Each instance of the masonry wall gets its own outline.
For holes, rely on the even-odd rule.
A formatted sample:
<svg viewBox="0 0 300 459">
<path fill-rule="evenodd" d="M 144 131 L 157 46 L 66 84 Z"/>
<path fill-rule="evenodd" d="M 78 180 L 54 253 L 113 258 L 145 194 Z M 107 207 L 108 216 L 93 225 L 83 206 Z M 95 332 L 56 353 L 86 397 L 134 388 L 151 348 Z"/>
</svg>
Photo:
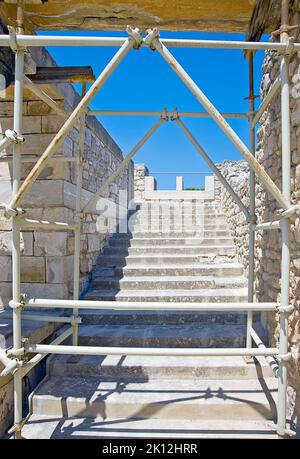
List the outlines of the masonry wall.
<svg viewBox="0 0 300 459">
<path fill-rule="evenodd" d="M 290 291 L 291 303 L 294 307 L 294 311 L 289 318 L 289 348 L 293 359 L 288 363 L 289 385 L 289 412 L 293 421 L 299 425 L 300 413 L 300 283 L 300 212 L 291 221 L 291 286 Z M 269 302 L 280 301 L 280 265 L 281 255 L 279 231 L 261 231 L 256 233 L 255 266 L 255 281 L 254 288 L 256 300 Z M 280 114 L 281 106 L 279 94 L 266 111 L 261 119 L 257 134 L 257 141 L 256 158 L 280 189 L 282 177 L 281 156 L 281 127 Z M 291 84 L 290 100 L 291 108 L 291 155 L 292 167 L 291 174 L 292 204 L 299 204 L 300 195 L 300 53 L 292 56 L 289 65 L 289 73 Z M 224 189 L 220 195 L 220 200 L 230 223 L 234 238 L 238 248 L 238 258 L 247 267 L 248 250 L 247 245 L 247 225 L 242 213 Z M 220 169 L 242 199 L 244 203 L 248 205 L 249 184 L 247 166 L 242 162 L 233 163 L 227 161 L 220 165 Z M 261 185 L 256 184 L 256 212 L 259 223 L 270 221 L 278 219 L 276 213 L 277 205 Z M 263 75 L 261 83 L 261 98 L 265 97 L 279 73 L 280 59 L 279 53 L 271 51 L 266 53 L 262 69 Z M 269 312 L 264 320 L 268 333 L 270 345 L 277 346 L 279 333 L 279 316 Z M 295 39 L 299 43 L 300 35 Z"/>
<path fill-rule="evenodd" d="M 292 219 L 291 232 L 291 302 L 295 309 L 289 318 L 289 341 L 292 358 L 288 365 L 290 411 L 294 418 L 298 417 L 298 424 L 300 420 L 300 357 L 299 353 L 300 333 L 300 221 L 299 213 Z M 259 301 L 278 301 L 280 297 L 280 265 L 279 232 L 275 231 L 261 233 L 257 241 L 257 264 L 255 285 Z M 281 145 L 280 96 L 278 95 L 264 115 L 258 133 L 257 158 L 279 188 L 281 187 L 282 170 L 281 165 Z M 291 91 L 290 95 L 291 107 L 291 145 L 292 177 L 291 182 L 292 196 L 291 200 L 293 204 L 299 203 L 300 193 L 300 95 L 299 91 L 300 71 L 300 54 L 295 53 L 290 60 L 289 71 L 291 82 Z M 263 65 L 263 76 L 261 84 L 261 97 L 265 96 L 279 73 L 280 55 L 276 52 L 267 52 Z M 257 210 L 259 222 L 272 220 L 276 219 L 274 201 L 261 186 L 257 185 L 256 191 L 257 199 Z M 278 340 L 279 326 L 279 317 L 268 313 L 267 324 L 271 344 L 276 345 Z M 292 23 L 298 20 L 298 16 L 292 19 Z M 299 43 L 300 35 L 295 39 Z"/>
<path fill-rule="evenodd" d="M 71 295 L 73 278 L 74 237 L 72 232 L 51 232 L 38 230 L 22 232 L 22 290 L 30 295 L 42 297 L 65 298 Z M 77 170 L 76 163 L 49 162 L 30 191 L 21 204 L 26 210 L 26 217 L 44 220 L 67 222 L 73 222 L 74 217 Z M 85 215 L 82 226 L 80 274 L 82 291 L 99 253 L 106 241 L 109 233 L 116 229 L 118 221 L 118 213 L 110 204 L 106 210 L 104 206 L 110 202 L 119 205 L 119 190 L 126 190 L 127 196 L 123 194 L 121 200 L 124 208 L 133 195 L 133 162 L 129 166 L 101 197 L 108 199 L 100 207 Z M 95 117 L 88 117 L 85 137 L 83 179 L 83 203 L 88 201 L 123 159 L 122 151 Z M 26 141 L 23 145 L 23 155 L 41 155 L 63 123 L 62 118 L 58 116 L 45 104 L 26 91 L 23 109 L 24 117 L 24 136 Z M 11 222 L 5 218 L 1 209 L 0 214 L 0 293 L 1 304 L 5 306 L 11 297 Z M 62 84 L 46 88 L 58 103 L 70 113 L 80 100 L 72 85 Z M 10 89 L 0 100 L 0 133 L 13 126 L 13 110 L 12 93 Z M 2 163 L 0 165 L 0 201 L 9 202 L 11 194 L 12 163 Z M 70 133 L 56 154 L 76 157 L 79 147 L 79 133 L 77 125 Z M 55 65 L 54 61 L 44 49 L 34 48 L 31 55 L 38 65 L 45 66 Z M 28 174 L 34 163 L 24 163 L 22 167 L 22 179 Z M 4 153 L 12 154 L 11 147 Z"/>
<path fill-rule="evenodd" d="M 219 200 L 226 215 L 233 237 L 237 250 L 237 256 L 239 261 L 243 264 L 245 270 L 245 274 L 247 277 L 248 261 L 248 225 L 244 214 L 226 189 L 221 184 L 215 175 L 215 197 Z M 218 165 L 219 170 L 241 199 L 247 208 L 249 205 L 249 167 L 246 161 L 224 161 Z"/>
</svg>

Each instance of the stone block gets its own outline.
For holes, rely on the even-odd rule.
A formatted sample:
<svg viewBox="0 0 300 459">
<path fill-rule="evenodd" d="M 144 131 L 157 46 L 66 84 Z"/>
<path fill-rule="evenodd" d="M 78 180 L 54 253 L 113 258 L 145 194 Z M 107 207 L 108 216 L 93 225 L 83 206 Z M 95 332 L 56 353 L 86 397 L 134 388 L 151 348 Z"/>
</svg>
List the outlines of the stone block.
<svg viewBox="0 0 300 459">
<path fill-rule="evenodd" d="M 8 203 L 10 201 L 11 197 L 11 191 L 12 193 L 11 185 L 11 181 L 9 180 L 1 180 L 0 183 L 0 202 Z"/>
<path fill-rule="evenodd" d="M 4 215 L 4 210 L 2 209 L 0 209 L 0 231 L 7 231 L 11 230 L 11 228 L 12 224 L 11 219 L 7 219 Z"/>
<path fill-rule="evenodd" d="M 100 237 L 98 234 L 88 234 L 88 250 L 89 252 L 98 251 L 100 247 L 101 242 Z"/>
<path fill-rule="evenodd" d="M 68 232 L 44 232 L 34 231 L 34 256 L 62 256 L 67 254 L 67 246 Z"/>
<path fill-rule="evenodd" d="M 69 222 L 73 222 L 73 211 L 67 208 L 63 207 L 51 207 L 43 208 L 36 208 L 28 209 L 27 212 L 28 218 L 45 220 L 48 221 Z"/>
<path fill-rule="evenodd" d="M 0 282 L 0 309 L 7 308 L 9 307 L 9 301 L 11 300 L 12 296 L 12 283 L 10 282 Z M 0 276 L 1 278 L 1 273 Z"/>
<path fill-rule="evenodd" d="M 6 162 L 0 162 L 0 180 L 1 182 L 4 180 L 8 181 L 11 180 L 12 176 L 12 163 Z"/>
<path fill-rule="evenodd" d="M 31 257 L 21 256 L 21 282 L 45 282 L 45 257 Z"/>
<path fill-rule="evenodd" d="M 41 133 L 42 125 L 41 117 L 39 116 L 26 116 L 24 117 L 23 118 L 23 125 L 22 134 L 26 135 L 27 134 L 36 134 Z M 0 118 L 0 133 L 4 133 L 7 129 L 12 129 L 13 127 L 13 117 L 7 117 L 3 118 Z"/>
<path fill-rule="evenodd" d="M 0 234 L 0 256 L 3 255 L 11 255 L 11 245 L 12 247 L 11 240 L 11 231 L 1 231 Z"/>
<path fill-rule="evenodd" d="M 21 283 L 21 290 L 27 294 L 29 298 L 38 298 L 57 299 L 61 299 L 68 298 L 68 290 L 67 285 L 63 284 L 56 284 L 34 283 Z"/>
<path fill-rule="evenodd" d="M 0 258 L 0 282 L 9 282 L 12 280 L 11 269 L 12 265 L 11 264 L 11 257 L 7 255 L 1 255 Z"/>
<path fill-rule="evenodd" d="M 33 236 L 33 232 L 26 231 L 21 233 L 21 238 L 22 254 L 26 256 L 33 256 L 34 241 Z"/>
<path fill-rule="evenodd" d="M 64 206 L 63 191 L 64 185 L 63 180 L 37 180 L 33 185 L 28 193 L 24 198 L 22 202 L 26 206 L 31 207 Z"/>
<path fill-rule="evenodd" d="M 33 101 L 28 101 L 26 105 L 26 114 L 30 116 L 47 115 L 53 113 L 52 109 L 46 104 L 43 101 L 37 100 Z M 62 107 L 63 104 L 61 100 L 56 102 Z"/>
<path fill-rule="evenodd" d="M 73 259 L 75 258 L 71 255 L 67 257 L 58 257 L 60 256 L 52 257 L 46 257 L 46 283 L 57 283 L 55 284 L 64 283 L 68 283 L 69 281 L 73 281 Z"/>
<path fill-rule="evenodd" d="M 38 155 L 40 156 L 45 150 L 53 139 L 55 135 L 51 134 L 30 134 L 26 136 L 26 141 L 22 146 L 22 154 Z M 59 153 L 62 149 L 58 149 Z"/>
<path fill-rule="evenodd" d="M 57 179 L 64 180 L 70 180 L 70 175 L 69 166 L 67 163 L 59 162 L 54 162 L 50 161 L 47 165 L 42 171 L 39 175 L 39 180 L 48 180 L 52 179 L 59 180 Z M 35 163 L 31 162 L 29 163 L 27 162 L 22 164 L 21 175 L 23 181 L 26 178 L 33 167 Z"/>
<path fill-rule="evenodd" d="M 47 116 L 42 116 L 42 123 L 41 121 L 42 127 L 42 132 L 45 133 L 57 133 L 63 125 L 64 124 L 64 120 L 60 116 L 56 115 L 49 115 Z"/>
</svg>

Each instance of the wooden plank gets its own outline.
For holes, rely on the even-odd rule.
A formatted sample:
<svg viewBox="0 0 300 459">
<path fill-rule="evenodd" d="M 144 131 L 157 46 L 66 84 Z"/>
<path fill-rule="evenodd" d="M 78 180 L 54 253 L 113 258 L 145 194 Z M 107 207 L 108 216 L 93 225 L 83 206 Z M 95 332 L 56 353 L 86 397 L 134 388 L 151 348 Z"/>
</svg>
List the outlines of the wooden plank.
<svg viewBox="0 0 300 459">
<path fill-rule="evenodd" d="M 92 67 L 88 66 L 66 66 L 64 67 L 37 67 L 37 73 L 33 75 L 30 75 L 30 79 L 35 83 L 40 84 L 71 83 L 91 83 L 95 81 L 95 77 L 93 73 Z"/>
</svg>

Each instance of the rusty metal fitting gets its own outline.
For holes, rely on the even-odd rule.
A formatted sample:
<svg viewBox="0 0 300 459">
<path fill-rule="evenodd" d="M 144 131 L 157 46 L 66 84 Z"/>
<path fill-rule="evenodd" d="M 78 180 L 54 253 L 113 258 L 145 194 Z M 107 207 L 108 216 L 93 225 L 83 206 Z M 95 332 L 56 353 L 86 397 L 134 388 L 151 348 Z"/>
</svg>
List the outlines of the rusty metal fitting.
<svg viewBox="0 0 300 459">
<path fill-rule="evenodd" d="M 132 28 L 128 25 L 126 28 L 126 30 L 130 38 L 132 38 L 135 42 L 133 49 L 139 50 L 138 49 L 141 47 L 143 40 L 140 30 L 137 28 L 134 29 Z"/>
<path fill-rule="evenodd" d="M 169 118 L 168 113 L 166 108 L 163 108 L 161 116 L 162 119 L 167 122 L 169 121 Z"/>
<path fill-rule="evenodd" d="M 171 121 L 177 121 L 175 120 L 179 119 L 178 111 L 177 108 L 174 108 L 173 112 L 171 116 Z"/>
<path fill-rule="evenodd" d="M 153 41 L 159 38 L 159 30 L 158 28 L 154 28 L 152 29 L 148 29 L 146 39 L 145 37 L 144 42 L 151 50 L 155 51 L 156 49 L 154 45 L 153 46 Z"/>
</svg>

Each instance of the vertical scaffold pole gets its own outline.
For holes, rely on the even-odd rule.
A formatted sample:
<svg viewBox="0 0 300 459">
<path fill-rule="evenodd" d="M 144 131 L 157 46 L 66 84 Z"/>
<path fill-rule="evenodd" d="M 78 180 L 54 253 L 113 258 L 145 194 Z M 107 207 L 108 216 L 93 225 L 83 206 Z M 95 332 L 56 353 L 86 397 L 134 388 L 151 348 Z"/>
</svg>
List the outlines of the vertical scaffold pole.
<svg viewBox="0 0 300 459">
<path fill-rule="evenodd" d="M 281 59 L 280 69 L 281 81 L 281 117 L 282 139 L 282 192 L 287 201 L 290 202 L 291 194 L 291 158 L 290 135 L 290 111 L 289 92 L 290 90 L 288 69 L 289 65 L 288 55 L 283 55 Z M 288 218 L 281 219 L 281 234 L 282 242 L 281 265 L 281 307 L 288 307 L 290 299 L 289 291 L 290 283 L 290 223 Z M 279 437 L 283 438 L 286 433 L 287 386 L 287 362 L 284 358 L 280 358 L 279 362 L 278 379 L 278 395 L 277 432 Z M 288 352 L 288 317 L 287 312 L 281 309 L 280 314 L 279 350 L 281 356 L 286 356 Z M 289 0 L 282 0 L 282 12 L 280 41 L 287 44 L 289 40 L 288 29 L 288 20 Z"/>
<path fill-rule="evenodd" d="M 249 211 L 250 215 L 249 228 L 249 249 L 248 272 L 248 302 L 253 302 L 254 288 L 255 240 L 255 232 L 252 224 L 256 222 L 255 211 L 255 172 L 250 168 L 249 187 Z M 249 118 L 250 140 L 250 147 L 249 149 L 253 156 L 255 156 L 255 126 L 252 125 L 252 121 L 254 117 L 254 110 L 255 106 L 254 101 L 254 53 L 250 51 L 249 60 Z M 248 310 L 247 319 L 247 337 L 246 344 L 247 348 L 251 348 L 252 346 L 251 330 L 253 322 L 253 312 Z"/>
<path fill-rule="evenodd" d="M 78 225 L 75 231 L 74 254 L 74 268 L 73 291 L 73 299 L 78 301 L 80 290 L 80 260 L 81 238 L 81 227 L 82 215 L 81 211 L 82 205 L 82 189 L 83 167 L 84 148 L 85 140 L 86 112 L 81 117 L 79 123 L 79 143 L 77 163 L 77 172 L 76 195 L 75 220 Z M 76 320 L 78 317 L 78 308 L 73 308 L 73 345 L 78 345 L 78 324 Z M 82 84 L 82 97 L 84 97 L 86 90 L 86 84 Z"/>
<path fill-rule="evenodd" d="M 25 50 L 20 48 L 15 50 L 15 76 L 14 99 L 14 115 L 13 128 L 17 135 L 22 136 L 23 128 L 23 88 L 24 60 Z M 17 215 L 12 215 L 12 293 L 13 301 L 19 303 L 21 298 L 20 254 L 20 227 Z M 15 438 L 21 438 L 21 431 L 23 415 L 22 392 L 22 375 L 19 368 L 14 374 L 14 426 Z M 16 196 L 20 187 L 21 177 L 21 163 L 22 143 L 15 143 L 13 149 L 13 162 L 12 199 Z M 15 351 L 22 347 L 21 308 L 13 308 L 13 347 Z M 17 12 L 18 34 L 23 33 L 23 1 L 18 2 Z"/>
</svg>

